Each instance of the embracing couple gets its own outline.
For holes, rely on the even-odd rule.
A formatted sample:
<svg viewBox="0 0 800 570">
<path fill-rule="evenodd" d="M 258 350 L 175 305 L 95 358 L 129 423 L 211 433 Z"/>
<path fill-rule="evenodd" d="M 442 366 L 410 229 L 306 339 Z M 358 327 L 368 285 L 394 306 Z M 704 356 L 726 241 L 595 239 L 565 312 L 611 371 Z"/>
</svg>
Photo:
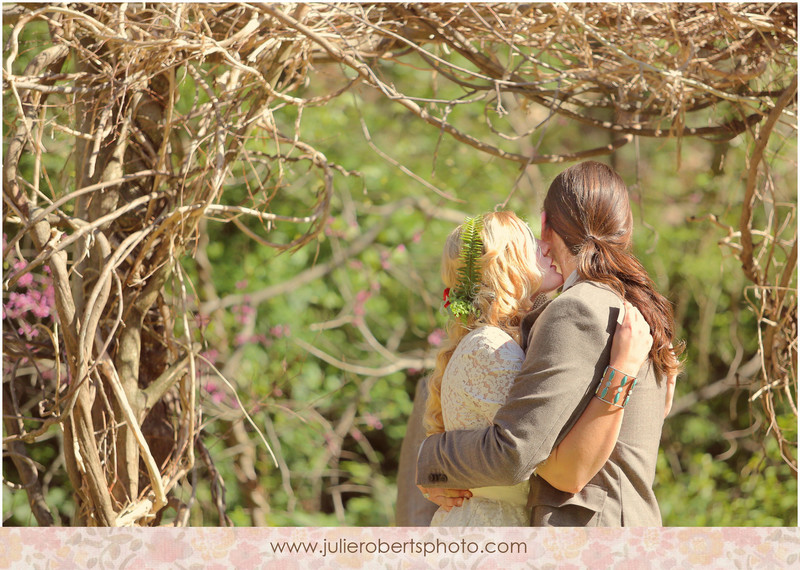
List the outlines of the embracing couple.
<svg viewBox="0 0 800 570">
<path fill-rule="evenodd" d="M 671 305 L 654 287 L 643 266 L 631 253 L 632 217 L 626 186 L 620 176 L 606 165 L 592 161 L 575 165 L 558 175 L 548 189 L 541 218 L 541 240 L 537 242 L 528 226 L 511 212 L 494 212 L 466 221 L 449 236 L 444 249 L 442 270 L 446 304 L 451 314 L 447 338 L 438 355 L 436 367 L 429 381 L 425 426 L 428 436 L 419 448 L 416 483 L 425 497 L 439 505 L 431 526 L 660 526 L 661 518 L 653 487 L 662 424 L 671 404 L 680 350 L 673 349 L 674 326 Z M 562 292 L 550 301 L 544 294 L 560 287 Z"/>
</svg>

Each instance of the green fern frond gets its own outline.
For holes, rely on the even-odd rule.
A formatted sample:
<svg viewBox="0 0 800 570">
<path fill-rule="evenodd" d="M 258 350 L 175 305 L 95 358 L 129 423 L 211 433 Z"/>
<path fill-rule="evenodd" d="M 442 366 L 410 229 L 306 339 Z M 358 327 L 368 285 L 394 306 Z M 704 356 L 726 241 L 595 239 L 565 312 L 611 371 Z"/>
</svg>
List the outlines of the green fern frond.
<svg viewBox="0 0 800 570">
<path fill-rule="evenodd" d="M 462 245 L 460 255 L 462 264 L 459 270 L 460 281 L 459 285 L 466 297 L 472 298 L 481 280 L 480 267 L 480 258 L 483 252 L 483 245 L 481 237 L 482 225 L 482 216 L 475 217 L 466 219 L 463 225 L 461 237 Z"/>
<path fill-rule="evenodd" d="M 470 313 L 478 314 L 478 309 L 474 306 L 473 302 L 481 280 L 480 259 L 483 254 L 483 245 L 481 236 L 482 228 L 482 216 L 477 216 L 473 218 L 467 218 L 462 226 L 460 258 L 461 265 L 457 272 L 459 277 L 458 284 L 449 297 L 449 307 L 452 314 L 466 323 Z"/>
</svg>

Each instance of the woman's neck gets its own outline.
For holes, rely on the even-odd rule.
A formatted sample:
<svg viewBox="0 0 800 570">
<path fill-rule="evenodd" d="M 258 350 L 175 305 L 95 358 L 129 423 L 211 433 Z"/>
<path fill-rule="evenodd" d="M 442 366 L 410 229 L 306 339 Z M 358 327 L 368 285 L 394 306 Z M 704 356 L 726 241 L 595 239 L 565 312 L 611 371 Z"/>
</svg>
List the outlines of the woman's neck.
<svg viewBox="0 0 800 570">
<path fill-rule="evenodd" d="M 573 256 L 571 256 L 559 264 L 562 271 L 562 275 L 565 280 L 577 269 L 577 259 Z"/>
</svg>

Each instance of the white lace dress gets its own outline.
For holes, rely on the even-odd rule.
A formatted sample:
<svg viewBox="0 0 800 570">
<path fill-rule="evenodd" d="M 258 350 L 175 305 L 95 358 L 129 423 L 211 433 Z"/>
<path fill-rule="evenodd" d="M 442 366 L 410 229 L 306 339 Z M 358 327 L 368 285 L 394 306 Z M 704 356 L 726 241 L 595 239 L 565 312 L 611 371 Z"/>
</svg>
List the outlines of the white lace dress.
<svg viewBox="0 0 800 570">
<path fill-rule="evenodd" d="M 486 326 L 472 331 L 462 339 L 446 367 L 442 381 L 441 397 L 444 426 L 447 431 L 467 429 L 479 429 L 491 426 L 496 412 L 506 399 L 512 384 L 524 361 L 524 351 L 510 336 L 499 328 Z M 526 481 L 514 486 L 483 487 L 471 489 L 473 497 L 463 502 L 463 507 L 454 507 L 448 512 L 441 508 L 434 515 L 430 526 L 529 526 L 530 513 L 526 507 L 529 485 Z"/>
</svg>

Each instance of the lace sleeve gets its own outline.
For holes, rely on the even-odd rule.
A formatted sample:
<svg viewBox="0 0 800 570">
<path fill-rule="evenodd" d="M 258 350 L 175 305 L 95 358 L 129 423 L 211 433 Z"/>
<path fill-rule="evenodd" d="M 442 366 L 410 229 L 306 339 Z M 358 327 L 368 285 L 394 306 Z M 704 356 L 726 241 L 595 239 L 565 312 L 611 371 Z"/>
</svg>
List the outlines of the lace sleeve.
<svg viewBox="0 0 800 570">
<path fill-rule="evenodd" d="M 466 402 L 473 412 L 482 417 L 490 425 L 496 412 L 505 402 L 512 384 L 520 369 L 525 355 L 520 346 L 508 335 L 498 328 L 488 327 L 472 337 L 465 353 L 465 366 L 460 387 L 466 397 Z"/>
</svg>

